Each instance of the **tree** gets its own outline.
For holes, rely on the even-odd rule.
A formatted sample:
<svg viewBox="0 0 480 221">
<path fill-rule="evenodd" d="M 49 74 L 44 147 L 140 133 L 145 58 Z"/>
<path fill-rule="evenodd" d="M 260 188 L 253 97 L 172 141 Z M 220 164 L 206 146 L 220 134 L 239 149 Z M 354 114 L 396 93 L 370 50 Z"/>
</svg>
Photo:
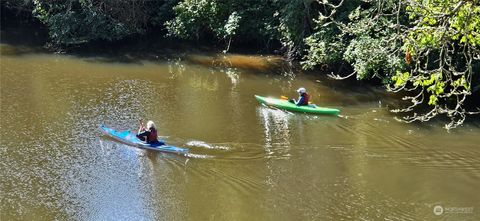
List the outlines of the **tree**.
<svg viewBox="0 0 480 221">
<path fill-rule="evenodd" d="M 331 73 L 331 78 L 344 79 L 355 75 L 358 79 L 381 78 L 389 91 L 396 92 L 405 91 L 416 94 L 412 96 L 405 96 L 403 100 L 409 100 L 412 104 L 405 108 L 396 109 L 391 111 L 407 113 L 401 120 L 406 122 L 427 121 L 439 115 L 446 115 L 451 121 L 444 126 L 448 129 L 454 128 L 463 123 L 467 115 L 478 114 L 480 110 L 466 110 L 465 102 L 472 93 L 472 88 L 477 88 L 480 80 L 473 75 L 479 72 L 480 12 L 478 1 L 448 0 L 403 0 L 399 1 L 389 0 L 363 1 L 318 1 L 322 5 L 314 34 L 306 38 L 306 42 L 309 47 L 302 63 L 306 69 L 324 63 L 331 63 L 341 59 L 353 67 L 353 72 L 344 77 Z"/>
<path fill-rule="evenodd" d="M 404 66 L 400 49 L 401 45 L 399 38 L 399 30 L 396 25 L 397 21 L 404 19 L 397 16 L 402 7 L 395 0 L 373 1 L 364 0 L 362 1 L 343 1 L 337 2 L 323 1 L 319 2 L 324 10 L 320 10 L 319 18 L 316 21 L 316 32 L 312 35 L 306 38 L 306 42 L 309 47 L 302 63 L 304 69 L 309 69 L 318 65 L 344 62 L 352 66 L 353 72 L 344 78 L 337 75 L 330 75 L 334 78 L 339 79 L 344 79 L 355 75 L 358 80 L 369 79 L 374 77 L 382 79 L 386 82 L 390 81 L 391 74 Z"/>
<path fill-rule="evenodd" d="M 233 37 L 240 36 L 237 40 L 247 42 L 251 41 L 258 42 L 266 42 L 266 47 L 272 40 L 282 45 L 281 51 L 285 52 L 287 58 L 296 58 L 302 55 L 304 48 L 304 38 L 311 34 L 312 12 L 312 4 L 315 0 L 272 0 L 246 1 L 226 0 L 222 1 L 216 0 L 182 0 L 174 8 L 176 17 L 165 23 L 170 36 L 186 39 L 193 39 L 198 40 L 207 37 L 210 41 L 212 36 L 218 40 L 223 40 L 227 42 L 227 50 Z"/>
<path fill-rule="evenodd" d="M 409 100 L 412 104 L 405 108 L 394 110 L 396 112 L 414 113 L 403 118 L 405 122 L 421 121 L 427 121 L 438 115 L 446 115 L 451 121 L 444 127 L 448 129 L 455 128 L 463 123 L 467 115 L 478 114 L 480 110 L 467 110 L 464 104 L 466 100 L 472 93 L 472 87 L 480 82 L 472 81 L 474 74 L 478 74 L 480 62 L 480 8 L 478 0 L 472 1 L 455 0 L 433 1 L 425 1 L 413 0 L 407 2 L 407 10 L 412 26 L 407 28 L 402 38 L 404 43 L 402 48 L 405 53 L 407 63 L 411 63 L 410 70 L 397 72 L 392 78 L 394 82 L 391 91 L 415 91 L 417 95 L 404 97 L 404 100 Z M 428 102 L 428 111 L 420 114 L 413 111 L 426 102 Z"/>
<path fill-rule="evenodd" d="M 105 0 L 80 0 L 58 1 L 47 1 L 33 0 L 34 6 L 33 14 L 48 27 L 50 37 L 54 45 L 66 45 L 83 43 L 98 39 L 109 40 L 118 40 L 135 33 L 144 33 L 149 23 L 152 23 L 161 16 L 158 12 L 166 13 L 162 6 L 171 1 L 154 1 L 142 0 L 138 1 L 124 0 L 111 1 Z"/>
</svg>

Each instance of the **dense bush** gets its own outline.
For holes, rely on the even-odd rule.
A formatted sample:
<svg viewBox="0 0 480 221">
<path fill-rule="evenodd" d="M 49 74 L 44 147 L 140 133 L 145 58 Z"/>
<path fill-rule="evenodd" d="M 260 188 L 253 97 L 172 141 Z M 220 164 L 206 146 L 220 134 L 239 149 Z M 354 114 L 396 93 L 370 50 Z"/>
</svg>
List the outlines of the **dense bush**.
<svg viewBox="0 0 480 221">
<path fill-rule="evenodd" d="M 130 35 L 140 33 L 145 33 L 148 26 L 164 22 L 171 14 L 170 9 L 164 6 L 173 6 L 176 2 L 172 1 L 126 0 L 107 1 L 95 0 L 49 1 L 33 0 L 34 7 L 33 14 L 48 27 L 51 39 L 54 44 L 61 45 L 77 44 L 99 39 L 108 40 L 118 40 Z"/>
</svg>

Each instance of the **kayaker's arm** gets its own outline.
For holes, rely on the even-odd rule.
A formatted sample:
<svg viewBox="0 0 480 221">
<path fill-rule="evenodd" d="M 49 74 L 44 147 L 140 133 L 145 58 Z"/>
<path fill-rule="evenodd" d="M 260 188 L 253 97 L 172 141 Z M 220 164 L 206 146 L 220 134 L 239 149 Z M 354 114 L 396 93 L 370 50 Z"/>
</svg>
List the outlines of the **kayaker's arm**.
<svg viewBox="0 0 480 221">
<path fill-rule="evenodd" d="M 304 96 L 300 96 L 298 101 L 295 103 L 297 106 L 301 106 L 304 102 L 305 99 Z"/>
<path fill-rule="evenodd" d="M 143 121 L 144 120 L 140 119 L 140 124 L 139 129 L 137 134 L 139 134 L 143 132 L 144 131 L 146 131 L 144 126 Z"/>
</svg>

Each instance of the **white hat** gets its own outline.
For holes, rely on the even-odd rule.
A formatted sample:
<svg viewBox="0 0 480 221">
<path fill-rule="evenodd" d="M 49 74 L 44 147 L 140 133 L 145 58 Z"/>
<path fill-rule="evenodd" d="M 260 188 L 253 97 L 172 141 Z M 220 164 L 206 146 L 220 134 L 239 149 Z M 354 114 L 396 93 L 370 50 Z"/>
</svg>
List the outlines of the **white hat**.
<svg viewBox="0 0 480 221">
<path fill-rule="evenodd" d="M 300 93 L 306 93 L 306 89 L 302 87 L 298 89 L 297 92 Z"/>
<path fill-rule="evenodd" d="M 147 127 L 148 129 L 155 128 L 156 128 L 154 122 L 152 121 L 148 121 L 147 123 Z"/>
</svg>

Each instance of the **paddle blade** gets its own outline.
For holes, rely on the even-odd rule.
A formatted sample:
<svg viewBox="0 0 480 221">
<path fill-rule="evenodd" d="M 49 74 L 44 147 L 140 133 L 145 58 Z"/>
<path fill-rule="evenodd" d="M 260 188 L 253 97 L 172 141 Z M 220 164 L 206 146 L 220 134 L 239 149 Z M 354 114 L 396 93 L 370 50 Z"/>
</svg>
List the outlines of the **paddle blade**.
<svg viewBox="0 0 480 221">
<path fill-rule="evenodd" d="M 288 100 L 288 97 L 282 95 L 281 97 L 280 95 L 280 99 L 284 100 Z"/>
</svg>

